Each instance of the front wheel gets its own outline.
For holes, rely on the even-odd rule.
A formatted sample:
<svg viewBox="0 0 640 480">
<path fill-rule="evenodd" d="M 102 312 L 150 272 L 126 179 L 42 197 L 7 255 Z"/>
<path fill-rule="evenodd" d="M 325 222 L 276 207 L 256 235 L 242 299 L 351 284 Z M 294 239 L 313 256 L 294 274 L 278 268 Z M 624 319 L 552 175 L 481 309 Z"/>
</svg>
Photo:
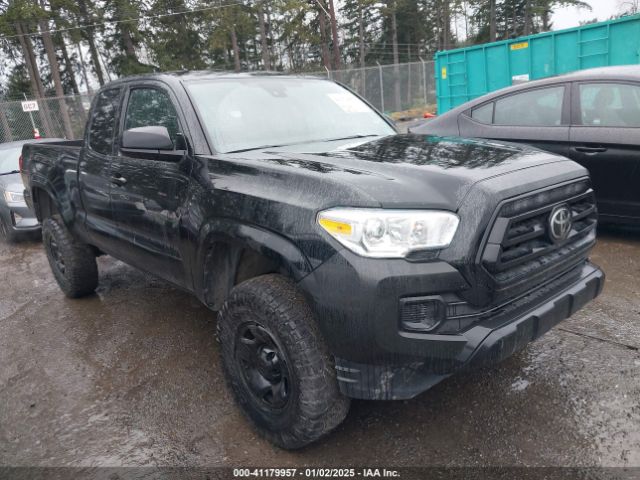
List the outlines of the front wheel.
<svg viewBox="0 0 640 480">
<path fill-rule="evenodd" d="M 48 260 L 53 274 L 62 291 L 70 298 L 76 298 L 88 295 L 94 292 L 98 284 L 98 270 L 95 255 L 90 246 L 75 241 L 62 221 L 54 217 L 45 219 L 42 226 L 42 239 Z"/>
<path fill-rule="evenodd" d="M 349 399 L 340 394 L 333 363 L 307 303 L 293 283 L 280 275 L 265 275 L 244 282 L 234 288 L 219 314 L 218 325 L 218 336 L 222 346 L 222 358 L 228 380 L 239 404 L 261 433 L 274 444 L 287 449 L 300 448 L 320 438 L 342 422 L 349 410 Z"/>
</svg>

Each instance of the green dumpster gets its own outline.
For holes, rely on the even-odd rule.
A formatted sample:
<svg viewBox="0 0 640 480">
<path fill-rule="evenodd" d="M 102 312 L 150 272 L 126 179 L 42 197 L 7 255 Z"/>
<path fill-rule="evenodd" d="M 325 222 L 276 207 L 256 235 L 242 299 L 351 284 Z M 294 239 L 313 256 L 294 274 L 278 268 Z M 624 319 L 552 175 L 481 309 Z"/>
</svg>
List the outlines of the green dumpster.
<svg viewBox="0 0 640 480">
<path fill-rule="evenodd" d="M 640 14 L 564 30 L 548 32 L 524 37 L 452 50 L 437 52 L 435 58 L 435 70 L 438 113 L 443 113 L 465 102 L 488 93 L 520 82 L 547 77 L 578 70 L 602 66 L 632 64 L 640 64 Z"/>
</svg>

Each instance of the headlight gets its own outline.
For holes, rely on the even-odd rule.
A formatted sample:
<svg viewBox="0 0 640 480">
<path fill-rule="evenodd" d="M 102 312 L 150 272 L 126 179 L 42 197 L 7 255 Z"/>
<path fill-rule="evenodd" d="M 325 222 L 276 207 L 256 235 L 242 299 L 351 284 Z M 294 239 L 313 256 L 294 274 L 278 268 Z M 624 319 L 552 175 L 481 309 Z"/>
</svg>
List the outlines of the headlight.
<svg viewBox="0 0 640 480">
<path fill-rule="evenodd" d="M 337 208 L 319 212 L 317 220 L 320 226 L 351 251 L 363 256 L 381 258 L 402 258 L 412 251 L 445 248 L 451 243 L 459 222 L 458 216 L 452 213 L 443 211 L 395 210 L 357 208 Z"/>
<path fill-rule="evenodd" d="M 25 203 L 24 197 L 23 193 L 9 191 L 5 191 L 4 194 L 5 201 L 8 203 L 21 203 L 19 204 Z"/>
</svg>

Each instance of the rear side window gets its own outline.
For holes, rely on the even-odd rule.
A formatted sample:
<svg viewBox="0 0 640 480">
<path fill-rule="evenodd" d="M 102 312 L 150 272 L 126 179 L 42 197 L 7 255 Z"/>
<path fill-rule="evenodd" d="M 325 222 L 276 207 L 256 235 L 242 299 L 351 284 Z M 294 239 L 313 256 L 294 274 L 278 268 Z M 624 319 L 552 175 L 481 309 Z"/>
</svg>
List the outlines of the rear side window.
<svg viewBox="0 0 640 480">
<path fill-rule="evenodd" d="M 471 117 L 476 121 L 480 123 L 487 124 L 491 124 L 493 121 L 493 109 L 494 105 L 493 102 L 473 109 L 471 113 Z"/>
<path fill-rule="evenodd" d="M 131 91 L 129 98 L 125 120 L 125 130 L 141 127 L 150 126 L 165 126 L 175 146 L 176 145 L 177 135 L 180 131 L 177 114 L 169 96 L 166 92 L 153 88 L 137 88 Z"/>
<path fill-rule="evenodd" d="M 582 125 L 591 126 L 616 127 L 640 127 L 640 86 L 628 84 L 597 83 L 595 84 L 583 84 L 579 85 L 580 95 L 580 116 Z"/>
<path fill-rule="evenodd" d="M 562 124 L 562 110 L 565 87 L 563 86 L 554 87 L 532 90 L 501 98 L 495 102 L 495 106 L 494 123 L 500 125 L 527 126 L 558 126 Z"/>
<path fill-rule="evenodd" d="M 112 151 L 114 136 L 116 129 L 116 118 L 120 96 L 120 89 L 109 89 L 99 93 L 94 107 L 91 125 L 89 131 L 89 147 L 98 153 L 106 155 L 110 155 Z"/>
</svg>

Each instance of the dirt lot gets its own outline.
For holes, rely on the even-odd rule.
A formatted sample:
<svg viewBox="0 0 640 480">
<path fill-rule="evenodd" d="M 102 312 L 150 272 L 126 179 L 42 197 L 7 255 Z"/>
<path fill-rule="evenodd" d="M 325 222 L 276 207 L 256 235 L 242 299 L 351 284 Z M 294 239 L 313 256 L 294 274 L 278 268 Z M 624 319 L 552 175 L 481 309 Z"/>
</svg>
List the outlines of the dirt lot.
<svg viewBox="0 0 640 480">
<path fill-rule="evenodd" d="M 592 259 L 604 268 L 609 278 L 602 297 L 516 356 L 494 368 L 450 378 L 414 400 L 391 403 L 355 401 L 346 421 L 331 437 L 294 454 L 276 449 L 258 437 L 235 406 L 223 379 L 214 334 L 215 316 L 193 297 L 110 258 L 100 258 L 101 283 L 97 295 L 81 300 L 67 300 L 55 285 L 40 244 L 33 242 L 12 246 L 0 245 L 0 465 L 94 466 L 117 465 L 233 466 L 360 465 L 418 466 L 423 465 L 573 465 L 640 466 L 640 233 L 603 231 Z"/>
</svg>

